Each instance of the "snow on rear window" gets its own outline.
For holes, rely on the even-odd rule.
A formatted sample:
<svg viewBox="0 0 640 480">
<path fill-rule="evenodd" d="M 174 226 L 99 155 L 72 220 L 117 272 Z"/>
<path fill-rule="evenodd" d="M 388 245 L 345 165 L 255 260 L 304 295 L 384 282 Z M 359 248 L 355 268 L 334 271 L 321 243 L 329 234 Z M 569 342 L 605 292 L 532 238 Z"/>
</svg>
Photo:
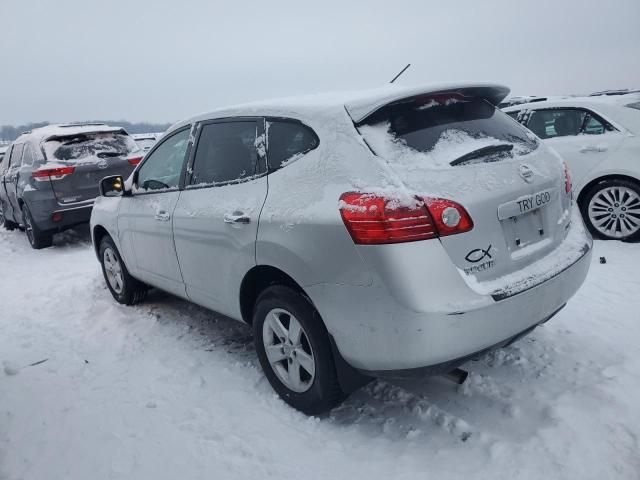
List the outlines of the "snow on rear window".
<svg viewBox="0 0 640 480">
<path fill-rule="evenodd" d="M 135 142 L 129 135 L 118 133 L 104 132 L 106 133 L 78 134 L 46 141 L 44 147 L 47 159 L 52 160 L 78 162 L 86 159 L 91 160 L 97 158 L 122 157 L 140 149 Z"/>
<path fill-rule="evenodd" d="M 537 147 L 537 140 L 522 127 L 492 105 L 482 99 L 463 100 L 452 98 L 443 100 L 428 99 L 419 103 L 415 102 L 388 106 L 375 114 L 359 130 L 373 150 L 388 161 L 407 168 L 448 167 L 452 161 L 480 148 L 498 145 L 513 145 L 513 149 L 509 155 L 522 155 L 530 152 Z"/>
</svg>

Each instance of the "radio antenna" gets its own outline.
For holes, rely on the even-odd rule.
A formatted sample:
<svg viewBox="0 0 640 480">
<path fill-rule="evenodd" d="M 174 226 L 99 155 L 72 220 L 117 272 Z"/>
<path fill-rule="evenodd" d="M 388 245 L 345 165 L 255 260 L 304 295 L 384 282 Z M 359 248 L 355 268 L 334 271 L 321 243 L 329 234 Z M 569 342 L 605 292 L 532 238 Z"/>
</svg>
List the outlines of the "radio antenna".
<svg viewBox="0 0 640 480">
<path fill-rule="evenodd" d="M 409 63 L 389 82 L 392 84 L 412 65 Z"/>
</svg>

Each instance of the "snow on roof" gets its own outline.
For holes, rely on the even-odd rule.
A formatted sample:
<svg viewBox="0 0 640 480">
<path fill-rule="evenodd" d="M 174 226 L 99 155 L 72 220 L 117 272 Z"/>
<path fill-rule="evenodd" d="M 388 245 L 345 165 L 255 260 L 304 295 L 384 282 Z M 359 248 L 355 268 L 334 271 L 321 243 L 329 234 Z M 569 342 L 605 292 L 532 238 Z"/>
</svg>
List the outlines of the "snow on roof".
<svg viewBox="0 0 640 480">
<path fill-rule="evenodd" d="M 490 83 L 447 83 L 445 84 L 435 84 L 413 87 L 405 87 L 393 84 L 374 89 L 355 91 L 325 93 L 301 96 L 280 98 L 225 107 L 189 118 L 172 126 L 168 131 L 174 130 L 188 124 L 207 119 L 238 115 L 271 115 L 276 116 L 281 115 L 312 116 L 324 112 L 330 112 L 335 113 L 346 109 L 354 122 L 359 123 L 380 108 L 390 103 L 419 95 L 456 91 L 469 95 L 482 97 L 496 105 L 509 93 L 509 88 L 502 85 Z"/>
<path fill-rule="evenodd" d="M 630 93 L 618 95 L 578 96 L 554 97 L 547 97 L 547 101 L 539 101 L 519 104 L 503 108 L 504 112 L 516 111 L 529 108 L 556 107 L 583 106 L 623 106 L 640 101 L 640 93 L 630 92 Z"/>
<path fill-rule="evenodd" d="M 57 137 L 81 134 L 86 133 L 111 132 L 121 132 L 125 131 L 123 128 L 110 126 L 103 124 L 87 123 L 89 124 L 54 124 L 34 129 L 24 133 L 18 138 L 22 140 L 34 140 L 38 142 L 42 142 L 48 139 Z"/>
</svg>

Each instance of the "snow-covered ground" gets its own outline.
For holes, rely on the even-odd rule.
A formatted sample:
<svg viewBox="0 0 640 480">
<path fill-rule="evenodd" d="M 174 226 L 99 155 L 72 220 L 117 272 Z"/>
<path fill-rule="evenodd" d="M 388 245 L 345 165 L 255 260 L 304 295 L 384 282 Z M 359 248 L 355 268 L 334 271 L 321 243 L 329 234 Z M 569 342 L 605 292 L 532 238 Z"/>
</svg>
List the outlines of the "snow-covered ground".
<svg viewBox="0 0 640 480">
<path fill-rule="evenodd" d="M 379 381 L 356 393 L 327 418 L 308 418 L 286 406 L 272 390 L 259 369 L 247 327 L 156 291 L 139 307 L 116 305 L 106 288 L 85 231 L 59 236 L 53 249 L 32 251 L 22 233 L 0 230 L 0 479 L 259 479 L 263 478 L 346 479 L 474 478 L 485 479 L 640 479 L 640 245 L 596 241 L 593 267 L 582 290 L 556 318 L 515 345 L 466 365 L 472 375 L 462 388 L 438 378 L 390 383 Z"/>
</svg>

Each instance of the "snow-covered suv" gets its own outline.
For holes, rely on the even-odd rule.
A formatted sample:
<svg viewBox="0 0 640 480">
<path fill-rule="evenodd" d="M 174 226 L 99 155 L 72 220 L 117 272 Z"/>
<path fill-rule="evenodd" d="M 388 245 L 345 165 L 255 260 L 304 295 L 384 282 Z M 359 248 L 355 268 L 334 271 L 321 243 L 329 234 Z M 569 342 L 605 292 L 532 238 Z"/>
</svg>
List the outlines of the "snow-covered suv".
<svg viewBox="0 0 640 480">
<path fill-rule="evenodd" d="M 122 177 L 104 178 L 91 218 L 93 242 L 109 289 L 118 302 L 129 304 L 139 301 L 150 284 L 253 326 L 256 349 L 267 379 L 286 402 L 307 413 L 319 413 L 337 404 L 361 379 L 445 373 L 481 352 L 507 344 L 551 318 L 581 286 L 589 267 L 591 240 L 573 206 L 569 181 L 560 159 L 519 124 L 494 107 L 509 91 L 500 85 L 449 85 L 408 89 L 395 86 L 370 92 L 285 99 L 224 109 L 180 122 L 168 130 L 125 183 Z"/>
<path fill-rule="evenodd" d="M 143 157 L 133 139 L 121 128 L 98 124 L 67 124 L 42 127 L 22 134 L 14 141 L 0 163 L 0 223 L 10 230 L 22 224 L 32 248 L 40 249 L 51 245 L 53 234 L 89 221 L 94 199 L 99 195 L 98 184 L 103 177 L 116 174 L 128 176 Z"/>
<path fill-rule="evenodd" d="M 568 164 L 573 183 L 573 189 L 586 224 L 593 234 L 605 239 L 640 240 L 640 93 L 612 92 L 603 93 L 584 97 L 569 97 L 524 104 L 505 108 L 505 112 L 525 125 L 548 145 L 557 151 Z"/>
</svg>

